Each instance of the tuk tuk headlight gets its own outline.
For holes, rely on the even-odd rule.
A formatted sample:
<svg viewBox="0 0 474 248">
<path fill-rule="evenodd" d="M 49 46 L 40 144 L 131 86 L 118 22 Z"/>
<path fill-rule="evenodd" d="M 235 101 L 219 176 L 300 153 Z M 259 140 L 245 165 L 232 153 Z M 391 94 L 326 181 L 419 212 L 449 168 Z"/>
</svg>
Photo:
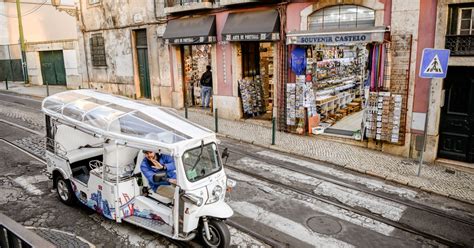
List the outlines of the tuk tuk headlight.
<svg viewBox="0 0 474 248">
<path fill-rule="evenodd" d="M 223 188 L 221 186 L 217 185 L 212 191 L 211 195 L 208 200 L 206 204 L 211 204 L 217 202 L 221 197 L 223 193 Z"/>
<path fill-rule="evenodd" d="M 183 197 L 184 200 L 194 204 L 198 206 L 201 206 L 203 203 L 203 198 L 195 195 L 189 194 L 184 194 Z"/>
</svg>

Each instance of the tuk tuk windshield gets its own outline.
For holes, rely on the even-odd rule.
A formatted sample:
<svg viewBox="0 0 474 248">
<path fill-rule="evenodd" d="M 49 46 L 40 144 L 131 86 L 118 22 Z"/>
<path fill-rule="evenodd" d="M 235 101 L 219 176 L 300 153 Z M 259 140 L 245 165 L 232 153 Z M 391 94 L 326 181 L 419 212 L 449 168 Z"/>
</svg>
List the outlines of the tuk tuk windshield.
<svg viewBox="0 0 474 248">
<path fill-rule="evenodd" d="M 217 146 L 213 143 L 209 144 L 200 146 L 187 151 L 183 155 L 183 162 L 186 176 L 189 181 L 194 182 L 206 177 L 218 171 L 220 171 L 221 167 L 220 161 L 218 158 Z"/>
</svg>

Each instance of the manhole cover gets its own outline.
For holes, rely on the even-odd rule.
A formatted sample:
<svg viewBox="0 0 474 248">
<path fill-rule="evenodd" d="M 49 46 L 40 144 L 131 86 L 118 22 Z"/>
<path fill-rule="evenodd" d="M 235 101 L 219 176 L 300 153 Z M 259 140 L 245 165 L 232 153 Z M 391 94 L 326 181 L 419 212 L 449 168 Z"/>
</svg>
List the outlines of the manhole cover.
<svg viewBox="0 0 474 248">
<path fill-rule="evenodd" d="M 322 216 L 315 216 L 317 217 L 312 217 L 306 221 L 309 228 L 315 232 L 322 234 L 329 235 L 336 234 L 340 232 L 342 228 L 338 221 L 328 217 Z"/>
</svg>

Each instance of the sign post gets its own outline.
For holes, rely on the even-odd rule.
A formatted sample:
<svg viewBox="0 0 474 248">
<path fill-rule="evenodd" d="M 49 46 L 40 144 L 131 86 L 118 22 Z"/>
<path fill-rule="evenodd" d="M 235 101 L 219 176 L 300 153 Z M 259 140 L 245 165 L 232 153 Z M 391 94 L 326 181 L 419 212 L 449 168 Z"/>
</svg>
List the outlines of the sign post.
<svg viewBox="0 0 474 248">
<path fill-rule="evenodd" d="M 419 77 L 424 78 L 445 78 L 447 72 L 450 50 L 446 49 L 438 49 L 424 48 L 419 73 Z M 418 168 L 417 172 L 417 176 L 420 176 L 421 171 L 421 167 L 423 163 L 423 158 L 424 152 L 426 148 L 427 138 L 428 121 L 429 115 L 429 108 L 431 100 L 431 81 L 430 79 L 428 90 L 428 106 L 425 118 L 424 129 L 424 133 L 423 146 L 420 155 L 420 159 Z"/>
</svg>

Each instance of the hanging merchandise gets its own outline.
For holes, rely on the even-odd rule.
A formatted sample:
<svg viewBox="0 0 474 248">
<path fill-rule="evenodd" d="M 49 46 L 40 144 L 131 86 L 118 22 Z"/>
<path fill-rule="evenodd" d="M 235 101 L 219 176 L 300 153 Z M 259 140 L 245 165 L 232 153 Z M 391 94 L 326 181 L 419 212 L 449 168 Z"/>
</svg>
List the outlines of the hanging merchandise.
<svg viewBox="0 0 474 248">
<path fill-rule="evenodd" d="M 371 92 L 369 98 L 365 116 L 366 120 L 365 119 L 366 136 L 372 139 L 394 143 L 398 143 L 399 141 L 400 124 L 402 103 L 402 95 L 393 95 L 389 92 Z"/>
<path fill-rule="evenodd" d="M 370 66 L 371 64 L 370 75 L 370 90 L 373 91 L 384 90 L 386 87 L 385 83 L 390 80 L 385 80 L 385 76 L 386 70 L 385 66 L 387 59 L 387 50 L 385 44 L 378 44 L 372 46 L 372 53 L 371 51 L 372 56 Z"/>
<path fill-rule="evenodd" d="M 304 48 L 300 48 L 298 47 L 293 50 L 291 54 L 291 68 L 293 72 L 297 75 L 304 75 L 306 70 L 306 51 Z"/>
<path fill-rule="evenodd" d="M 296 113 L 295 108 L 296 104 L 295 103 L 296 99 L 295 95 L 296 91 L 296 84 L 294 83 L 289 83 L 285 86 L 287 87 L 286 96 L 286 100 L 287 104 L 286 108 L 287 118 L 287 125 L 294 126 L 296 123 Z"/>
<path fill-rule="evenodd" d="M 295 101 L 296 117 L 299 118 L 304 118 L 304 105 L 305 87 L 305 83 L 296 83 L 296 90 L 295 97 L 296 97 Z"/>
<path fill-rule="evenodd" d="M 263 90 L 261 86 L 261 81 L 258 77 L 256 80 L 246 79 L 239 80 L 239 88 L 241 96 L 242 101 L 243 113 L 249 115 L 254 116 L 258 115 L 264 111 L 265 111 L 265 107 L 263 103 Z"/>
</svg>

